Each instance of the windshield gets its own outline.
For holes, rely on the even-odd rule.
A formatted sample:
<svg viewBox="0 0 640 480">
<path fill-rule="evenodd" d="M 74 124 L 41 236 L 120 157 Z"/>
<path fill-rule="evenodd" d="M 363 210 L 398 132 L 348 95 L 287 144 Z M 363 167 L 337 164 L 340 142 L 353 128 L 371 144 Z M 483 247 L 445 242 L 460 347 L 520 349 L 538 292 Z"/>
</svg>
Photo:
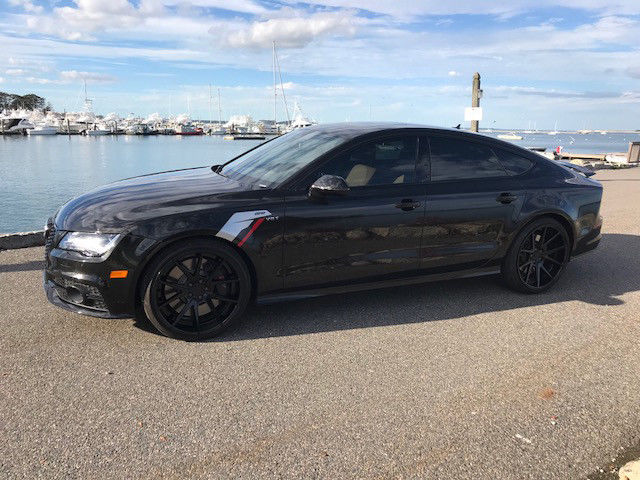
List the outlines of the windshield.
<svg viewBox="0 0 640 480">
<path fill-rule="evenodd" d="M 271 188 L 276 186 L 323 154 L 342 143 L 348 138 L 346 134 L 324 132 L 313 129 L 306 129 L 302 128 L 281 136 L 262 145 L 250 151 L 225 165 L 219 173 L 244 184 L 256 184 L 266 188 Z"/>
</svg>

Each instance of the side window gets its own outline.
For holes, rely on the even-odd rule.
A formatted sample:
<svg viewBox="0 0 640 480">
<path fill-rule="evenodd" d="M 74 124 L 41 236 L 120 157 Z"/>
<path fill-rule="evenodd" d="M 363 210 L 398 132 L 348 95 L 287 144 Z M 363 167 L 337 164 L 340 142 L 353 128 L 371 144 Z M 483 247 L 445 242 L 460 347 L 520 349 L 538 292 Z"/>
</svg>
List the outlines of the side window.
<svg viewBox="0 0 640 480">
<path fill-rule="evenodd" d="M 494 149 L 498 156 L 500 162 L 509 175 L 519 175 L 526 172 L 532 167 L 533 163 L 531 160 L 505 150 L 499 149 Z"/>
<path fill-rule="evenodd" d="M 451 180 L 474 179 L 492 177 L 503 177 L 508 175 L 499 162 L 498 158 L 491 148 L 485 145 L 469 141 L 443 137 L 430 137 L 431 163 L 431 181 Z"/>
<path fill-rule="evenodd" d="M 350 187 L 411 183 L 415 183 L 416 140 L 416 136 L 397 136 L 369 142 L 358 146 L 332 159 L 320 169 L 318 176 L 326 174 L 342 176 Z"/>
</svg>

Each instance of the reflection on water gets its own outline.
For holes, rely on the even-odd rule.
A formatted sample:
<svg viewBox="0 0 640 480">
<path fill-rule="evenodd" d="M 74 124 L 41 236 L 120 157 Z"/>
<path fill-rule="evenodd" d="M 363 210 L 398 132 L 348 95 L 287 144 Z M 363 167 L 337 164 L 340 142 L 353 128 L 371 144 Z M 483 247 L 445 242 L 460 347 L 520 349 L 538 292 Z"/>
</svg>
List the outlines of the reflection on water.
<svg viewBox="0 0 640 480">
<path fill-rule="evenodd" d="M 34 230 L 41 229 L 47 219 L 57 208 L 68 200 L 94 187 L 123 178 L 160 171 L 221 163 L 262 142 L 260 141 L 227 141 L 215 136 L 182 137 L 178 136 L 110 136 L 90 137 L 58 135 L 29 137 L 15 136 L 0 136 L 0 233 Z"/>
</svg>

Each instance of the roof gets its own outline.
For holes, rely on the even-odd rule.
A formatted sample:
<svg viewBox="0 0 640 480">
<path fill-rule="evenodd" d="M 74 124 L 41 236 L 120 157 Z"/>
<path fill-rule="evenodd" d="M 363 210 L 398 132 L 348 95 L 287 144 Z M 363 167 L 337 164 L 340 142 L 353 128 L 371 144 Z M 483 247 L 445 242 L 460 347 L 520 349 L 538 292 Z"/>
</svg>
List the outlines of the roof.
<svg viewBox="0 0 640 480">
<path fill-rule="evenodd" d="M 338 123 L 319 124 L 307 127 L 305 129 L 311 129 L 323 132 L 332 133 L 339 133 L 351 138 L 362 135 L 379 131 L 384 131 L 400 129 L 424 129 L 451 132 L 475 134 L 466 130 L 428 125 L 421 124 L 394 122 L 344 122 Z"/>
</svg>

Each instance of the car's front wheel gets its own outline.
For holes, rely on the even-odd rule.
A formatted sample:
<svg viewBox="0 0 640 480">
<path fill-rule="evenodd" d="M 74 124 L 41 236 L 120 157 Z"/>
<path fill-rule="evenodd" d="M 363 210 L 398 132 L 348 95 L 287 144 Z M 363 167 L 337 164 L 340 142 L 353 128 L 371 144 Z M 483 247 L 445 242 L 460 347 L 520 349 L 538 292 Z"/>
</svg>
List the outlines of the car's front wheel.
<svg viewBox="0 0 640 480">
<path fill-rule="evenodd" d="M 502 274 L 508 286 L 515 290 L 527 293 L 539 293 L 549 288 L 557 282 L 568 261 L 570 252 L 570 242 L 566 229 L 557 221 L 551 218 L 542 218 L 533 222 L 522 230 L 515 238 L 503 262 L 502 269 Z"/>
<path fill-rule="evenodd" d="M 143 279 L 141 291 L 143 295 L 142 301 L 145 314 L 150 321 L 160 332 L 169 337 L 194 340 L 211 338 L 224 330 L 237 321 L 245 310 L 251 297 L 251 281 L 249 271 L 243 259 L 230 247 L 216 241 L 194 240 L 177 245 L 165 251 L 152 261 Z"/>
</svg>

